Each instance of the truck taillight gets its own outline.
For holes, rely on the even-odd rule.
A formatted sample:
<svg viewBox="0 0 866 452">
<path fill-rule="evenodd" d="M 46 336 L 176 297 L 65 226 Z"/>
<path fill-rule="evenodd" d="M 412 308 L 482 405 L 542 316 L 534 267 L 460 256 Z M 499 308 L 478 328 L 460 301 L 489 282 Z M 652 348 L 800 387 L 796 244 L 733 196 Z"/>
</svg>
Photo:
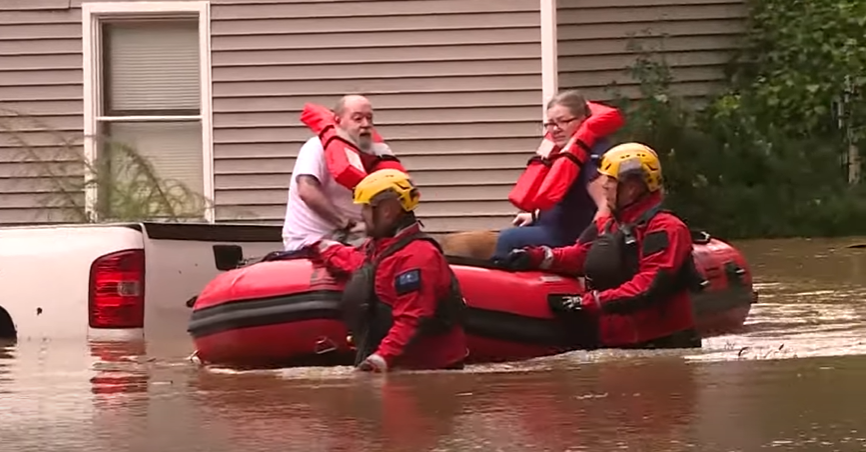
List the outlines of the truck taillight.
<svg viewBox="0 0 866 452">
<path fill-rule="evenodd" d="M 91 328 L 110 328 L 114 329 L 131 328 L 142 328 L 144 324 L 144 300 L 145 262 L 144 249 L 120 251 L 102 256 L 94 261 L 90 269 L 89 294 L 89 324 Z"/>
</svg>

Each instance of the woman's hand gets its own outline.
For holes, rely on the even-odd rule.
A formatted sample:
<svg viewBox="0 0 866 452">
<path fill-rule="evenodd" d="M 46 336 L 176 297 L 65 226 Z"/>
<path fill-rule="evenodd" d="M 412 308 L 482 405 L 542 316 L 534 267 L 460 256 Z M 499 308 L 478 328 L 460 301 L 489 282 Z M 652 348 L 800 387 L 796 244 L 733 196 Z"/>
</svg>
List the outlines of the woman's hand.
<svg viewBox="0 0 866 452">
<path fill-rule="evenodd" d="M 529 226 L 529 225 L 533 224 L 533 214 L 526 212 L 522 212 L 517 214 L 512 222 L 513 225 L 519 227 Z"/>
<path fill-rule="evenodd" d="M 606 207 L 598 208 L 594 216 L 593 221 L 597 221 L 600 218 L 606 215 L 610 215 L 610 209 L 605 206 Z"/>
</svg>

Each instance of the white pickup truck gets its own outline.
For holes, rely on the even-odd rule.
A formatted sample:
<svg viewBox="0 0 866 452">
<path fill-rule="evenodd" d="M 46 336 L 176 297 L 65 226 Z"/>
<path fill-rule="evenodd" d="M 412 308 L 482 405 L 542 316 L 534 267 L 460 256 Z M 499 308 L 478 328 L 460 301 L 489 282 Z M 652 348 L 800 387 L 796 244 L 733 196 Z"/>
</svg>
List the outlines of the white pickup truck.
<svg viewBox="0 0 866 452">
<path fill-rule="evenodd" d="M 231 268 L 241 253 L 247 257 L 261 256 L 282 248 L 280 226 L 253 225 L 144 222 L 140 223 L 92 224 L 0 228 L 0 339 L 36 340 L 78 338 L 93 340 L 133 340 L 147 338 L 148 343 L 165 339 L 188 338 L 186 331 L 190 310 L 186 302 L 196 295 L 223 269 Z"/>
</svg>

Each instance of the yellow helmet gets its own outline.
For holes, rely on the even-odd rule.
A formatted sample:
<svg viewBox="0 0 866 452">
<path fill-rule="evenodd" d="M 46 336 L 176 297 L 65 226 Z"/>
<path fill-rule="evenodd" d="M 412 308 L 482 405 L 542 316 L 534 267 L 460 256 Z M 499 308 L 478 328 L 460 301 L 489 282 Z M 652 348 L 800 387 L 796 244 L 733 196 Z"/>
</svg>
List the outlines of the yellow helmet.
<svg viewBox="0 0 866 452">
<path fill-rule="evenodd" d="M 642 177 L 649 191 L 654 192 L 660 189 L 662 184 L 662 176 L 661 165 L 657 153 L 649 147 L 641 143 L 631 142 L 618 145 L 610 149 L 603 156 L 599 168 L 599 172 L 604 175 L 615 178 L 619 181 L 629 176 L 638 175 Z"/>
<path fill-rule="evenodd" d="M 353 199 L 355 204 L 374 204 L 386 196 L 396 196 L 405 211 L 413 211 L 420 202 L 420 194 L 413 184 L 408 174 L 395 169 L 382 169 L 369 174 L 354 188 Z"/>
</svg>

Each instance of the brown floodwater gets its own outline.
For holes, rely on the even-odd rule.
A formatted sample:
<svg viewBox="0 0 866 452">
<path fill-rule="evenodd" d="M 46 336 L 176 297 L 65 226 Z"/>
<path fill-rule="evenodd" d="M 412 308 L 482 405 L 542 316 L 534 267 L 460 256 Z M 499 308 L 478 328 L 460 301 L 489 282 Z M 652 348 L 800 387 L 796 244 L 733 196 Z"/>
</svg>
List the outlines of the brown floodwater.
<svg viewBox="0 0 866 452">
<path fill-rule="evenodd" d="M 0 347 L 0 451 L 294 451 L 603 451 L 624 450 L 647 451 L 859 451 L 866 450 L 866 413 L 862 396 L 866 379 L 866 250 L 845 247 L 866 239 L 752 241 L 737 244 L 750 258 L 760 296 L 742 334 L 705 340 L 703 350 L 683 352 L 580 352 L 519 363 L 468 367 L 465 371 L 404 373 L 385 376 L 354 374 L 350 368 L 303 368 L 242 372 L 216 368 L 201 368 L 188 360 L 191 344 L 23 342 Z"/>
</svg>

